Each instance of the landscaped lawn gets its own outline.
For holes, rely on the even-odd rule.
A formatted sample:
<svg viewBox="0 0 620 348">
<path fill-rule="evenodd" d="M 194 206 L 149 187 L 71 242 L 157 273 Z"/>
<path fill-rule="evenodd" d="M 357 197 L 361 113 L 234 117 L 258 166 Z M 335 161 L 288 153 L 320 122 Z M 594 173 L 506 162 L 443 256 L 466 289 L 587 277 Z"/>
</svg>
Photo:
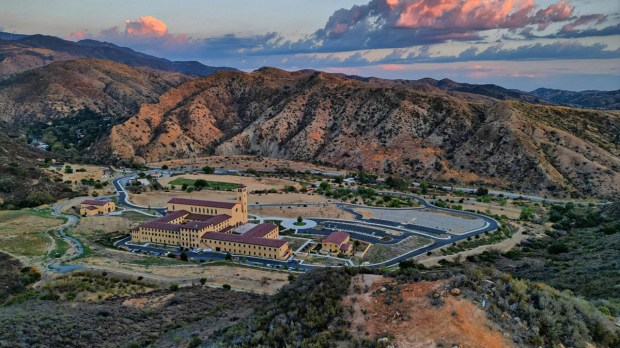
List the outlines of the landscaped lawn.
<svg viewBox="0 0 620 348">
<path fill-rule="evenodd" d="M 430 239 L 413 235 L 396 244 L 376 244 L 372 245 L 366 254 L 362 259 L 356 258 L 357 262 L 362 262 L 377 263 L 389 260 L 393 258 L 404 254 L 410 251 L 414 250 L 431 243 Z"/>
<path fill-rule="evenodd" d="M 239 184 L 225 182 L 211 181 L 206 181 L 206 186 L 205 188 L 214 190 L 231 191 L 237 188 Z M 169 182 L 170 185 L 181 186 L 186 185 L 189 187 L 194 187 L 197 180 L 193 179 L 189 179 L 180 177 Z"/>
</svg>

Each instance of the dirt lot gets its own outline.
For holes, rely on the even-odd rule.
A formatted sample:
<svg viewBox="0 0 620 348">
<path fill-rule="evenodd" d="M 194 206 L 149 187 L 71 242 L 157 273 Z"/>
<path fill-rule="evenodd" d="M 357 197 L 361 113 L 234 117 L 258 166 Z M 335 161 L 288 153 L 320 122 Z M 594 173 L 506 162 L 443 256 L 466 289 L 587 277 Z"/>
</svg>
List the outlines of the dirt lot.
<svg viewBox="0 0 620 348">
<path fill-rule="evenodd" d="M 352 280 L 350 294 L 342 300 L 346 307 L 352 306 L 353 312 L 349 319 L 353 322 L 349 329 L 353 335 L 372 339 L 386 333 L 393 335 L 391 343 L 399 347 L 450 347 L 456 345 L 460 347 L 513 347 L 510 339 L 501 335 L 496 325 L 487 319 L 485 312 L 477 305 L 465 299 L 447 294 L 442 296 L 443 304 L 436 306 L 432 304 L 430 294 L 443 288 L 441 282 L 423 282 L 401 285 L 394 284 L 391 280 L 378 275 L 357 275 Z M 363 291 L 367 287 L 369 291 Z M 383 286 L 385 291 L 381 291 Z"/>
<path fill-rule="evenodd" d="M 181 285 L 199 284 L 200 278 L 207 278 L 206 285 L 220 287 L 225 284 L 229 284 L 234 289 L 259 293 L 272 294 L 288 283 L 288 274 L 284 272 L 269 271 L 261 269 L 229 265 L 221 265 L 187 264 L 167 266 L 146 266 L 112 258 L 102 257 L 89 257 L 79 262 L 91 268 L 127 275 L 143 276 L 147 279 L 167 283 L 175 283 Z M 148 256 L 128 255 L 137 258 L 146 258 Z"/>
<path fill-rule="evenodd" d="M 153 163 L 151 165 L 167 165 L 171 167 L 187 166 L 194 167 L 202 167 L 206 165 L 218 168 L 237 169 L 247 169 L 251 168 L 257 170 L 264 170 L 278 168 L 291 168 L 297 171 L 312 170 L 319 170 L 333 172 L 339 172 L 334 168 L 306 163 L 272 158 L 251 156 L 233 156 L 229 157 L 217 156 L 188 159 L 182 159 Z M 347 172 L 341 171 L 343 175 Z"/>
<path fill-rule="evenodd" d="M 0 211 L 0 249 L 18 258 L 24 263 L 30 265 L 34 262 L 40 261 L 46 254 L 47 246 L 51 242 L 50 237 L 45 234 L 48 229 L 53 228 L 62 224 L 64 220 L 50 216 L 47 212 L 31 209 L 27 209 L 16 211 Z"/>
<path fill-rule="evenodd" d="M 265 207 L 257 206 L 250 206 L 248 210 L 250 214 L 266 217 L 273 217 L 296 218 L 299 216 L 306 217 L 316 217 L 329 218 L 348 219 L 352 220 L 354 219 L 353 215 L 338 208 L 332 205 L 326 205 L 324 206 L 310 206 L 306 207 L 294 206 L 287 206 L 277 207 L 269 206 Z"/>
<path fill-rule="evenodd" d="M 212 191 L 208 190 L 196 191 L 189 193 L 178 190 L 172 190 L 168 192 L 160 191 L 155 191 L 138 194 L 130 194 L 130 201 L 138 205 L 156 207 L 165 207 L 165 203 L 170 199 L 176 197 L 220 201 L 234 201 L 236 197 L 235 193 L 230 192 Z M 275 194 L 264 194 L 258 195 L 252 194 L 248 195 L 248 204 L 261 203 L 297 203 L 320 202 L 328 202 L 328 199 L 322 196 L 314 194 L 292 193 L 279 193 Z"/>
</svg>

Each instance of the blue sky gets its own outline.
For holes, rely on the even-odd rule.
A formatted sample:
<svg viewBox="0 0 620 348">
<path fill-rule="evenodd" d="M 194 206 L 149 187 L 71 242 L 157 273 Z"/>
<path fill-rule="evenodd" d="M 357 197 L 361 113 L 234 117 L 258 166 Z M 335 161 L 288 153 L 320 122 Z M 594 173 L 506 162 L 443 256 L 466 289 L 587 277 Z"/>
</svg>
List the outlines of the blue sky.
<svg viewBox="0 0 620 348">
<path fill-rule="evenodd" d="M 28 34 L 41 33 L 73 40 L 88 38 L 111 42 L 151 54 L 177 60 L 197 60 L 209 65 L 228 66 L 251 70 L 267 65 L 292 70 L 307 68 L 367 76 L 410 79 L 429 77 L 440 79 L 445 77 L 462 82 L 498 84 L 510 88 L 529 90 L 539 87 L 548 87 L 575 90 L 620 88 L 620 1 L 598 0 L 571 1 L 561 0 L 372 0 L 361 1 L 341 0 L 305 0 L 166 1 L 158 0 L 141 1 L 27 0 L 13 1 L 1 0 L 0 27 L 3 31 Z"/>
</svg>

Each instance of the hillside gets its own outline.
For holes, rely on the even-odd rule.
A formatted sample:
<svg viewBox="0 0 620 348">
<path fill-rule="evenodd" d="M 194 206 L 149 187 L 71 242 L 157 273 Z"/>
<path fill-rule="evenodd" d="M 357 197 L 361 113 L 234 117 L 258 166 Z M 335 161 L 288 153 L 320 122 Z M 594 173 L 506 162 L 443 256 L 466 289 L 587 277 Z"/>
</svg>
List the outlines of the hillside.
<svg viewBox="0 0 620 348">
<path fill-rule="evenodd" d="M 473 184 L 480 183 L 529 192 L 608 197 L 617 196 L 620 185 L 619 113 L 536 105 L 444 90 L 425 83 L 423 87 L 361 81 L 313 71 L 288 72 L 264 67 L 252 73 L 224 72 L 186 82 L 162 95 L 156 104 L 143 105 L 138 113 L 122 124 L 115 126 L 96 152 L 99 157 L 117 156 L 124 159 L 136 158 L 151 161 L 215 154 L 224 156 L 247 154 L 322 163 L 351 168 L 362 167 L 368 171 L 413 177 L 420 180 L 436 179 Z"/>
<path fill-rule="evenodd" d="M 51 159 L 49 154 L 30 148 L 24 141 L 24 135 L 11 130 L 0 122 L 0 209 L 37 206 L 71 196 L 73 193 L 69 187 L 63 183 L 60 175 L 54 175 L 42 168 L 45 164 L 45 158 Z"/>
<path fill-rule="evenodd" d="M 540 88 L 530 92 L 533 94 L 540 97 L 559 104 L 584 108 L 616 110 L 620 110 L 620 90 L 610 91 L 604 91 L 590 90 L 577 92 L 573 91 L 560 90 L 554 89 Z"/>
<path fill-rule="evenodd" d="M 148 68 L 135 68 L 108 60 L 94 59 L 80 59 L 76 60 L 55 62 L 43 67 L 27 71 L 0 82 L 0 120 L 16 124 L 30 124 L 38 122 L 47 122 L 54 119 L 73 115 L 83 110 L 89 110 L 95 113 L 127 117 L 138 111 L 140 105 L 157 101 L 158 96 L 172 87 L 189 78 L 185 75 L 155 70 Z"/>
<path fill-rule="evenodd" d="M 0 78 L 8 76 L 31 69 L 43 66 L 55 61 L 73 60 L 80 58 L 91 58 L 106 59 L 136 67 L 146 67 L 159 70 L 177 72 L 188 75 L 205 76 L 220 70 L 237 70 L 232 68 L 222 67 L 211 67 L 195 61 L 173 61 L 144 54 L 125 47 L 120 47 L 110 43 L 93 40 L 83 40 L 79 42 L 68 41 L 56 37 L 43 35 L 5 35 L 0 35 Z"/>
</svg>

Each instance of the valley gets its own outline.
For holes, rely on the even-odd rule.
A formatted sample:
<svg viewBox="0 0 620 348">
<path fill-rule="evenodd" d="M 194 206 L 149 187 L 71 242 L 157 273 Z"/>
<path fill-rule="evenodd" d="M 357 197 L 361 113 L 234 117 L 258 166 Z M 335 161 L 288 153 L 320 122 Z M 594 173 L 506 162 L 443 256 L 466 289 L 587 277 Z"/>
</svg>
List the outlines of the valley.
<svg viewBox="0 0 620 348">
<path fill-rule="evenodd" d="M 267 67 L 247 71 L 156 57 L 89 37 L 75 42 L 49 36 L 0 34 L 0 347 L 27 346 L 112 347 L 617 347 L 620 343 L 619 251 L 620 221 L 620 120 L 615 91 L 567 91 L 541 88 L 528 92 L 493 85 L 457 82 L 447 78 L 389 79 L 313 70 L 289 70 Z M 154 37 L 175 38 L 164 30 Z"/>
</svg>

